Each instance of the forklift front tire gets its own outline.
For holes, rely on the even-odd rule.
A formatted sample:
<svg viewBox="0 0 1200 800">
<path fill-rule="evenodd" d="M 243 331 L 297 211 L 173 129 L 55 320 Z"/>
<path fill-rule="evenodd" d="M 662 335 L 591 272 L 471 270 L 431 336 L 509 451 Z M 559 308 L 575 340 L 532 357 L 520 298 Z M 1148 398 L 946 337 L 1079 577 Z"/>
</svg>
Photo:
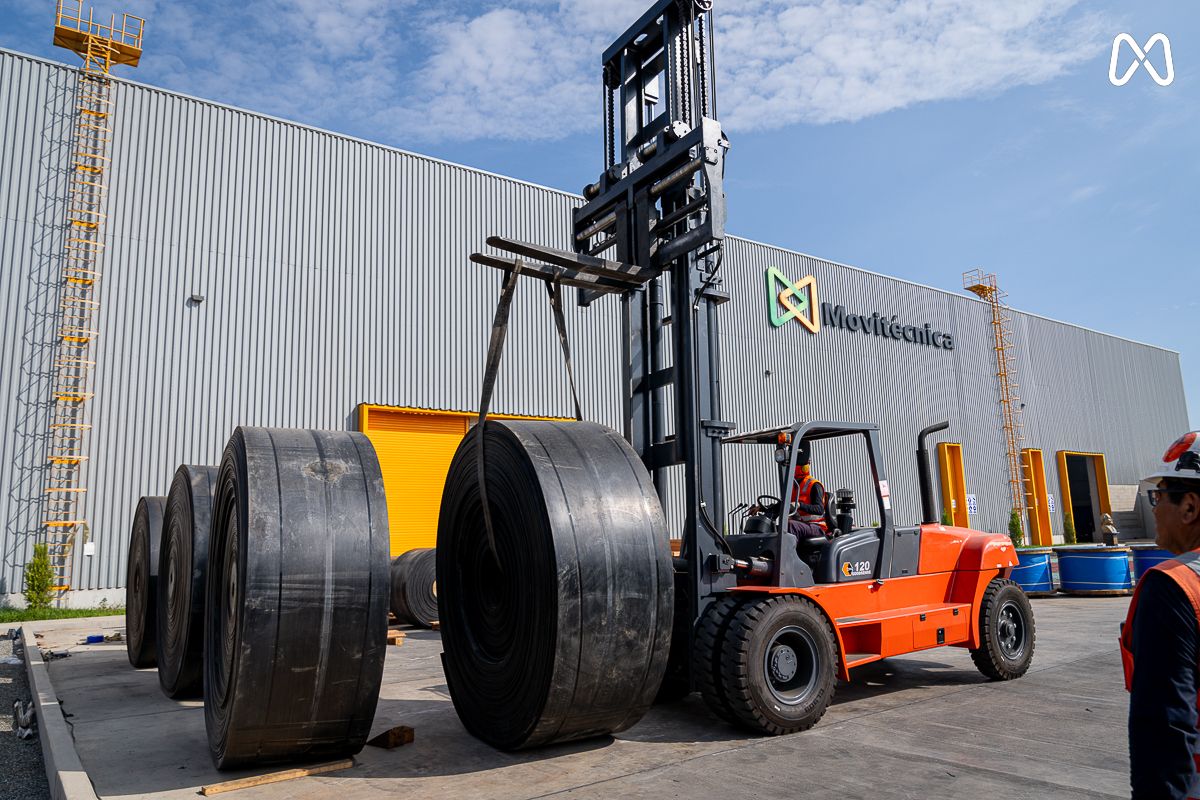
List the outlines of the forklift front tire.
<svg viewBox="0 0 1200 800">
<path fill-rule="evenodd" d="M 722 664 L 723 652 L 728 632 L 735 615 L 744 598 L 731 593 L 721 597 L 710 605 L 703 614 L 697 628 L 692 656 L 692 671 L 697 688 L 712 713 L 731 724 L 737 724 L 737 720 L 729 704 L 722 679 Z"/>
<path fill-rule="evenodd" d="M 1010 680 L 1021 677 L 1030 668 L 1035 646 L 1035 625 L 1031 605 L 1023 590 L 1013 581 L 995 577 L 985 591 L 979 610 L 981 647 L 970 651 L 973 661 L 982 674 L 993 680 Z"/>
<path fill-rule="evenodd" d="M 722 650 L 722 680 L 726 702 L 739 725 L 754 731 L 774 735 L 789 734 L 809 729 L 819 721 L 829 706 L 836 687 L 838 655 L 834 633 L 824 614 L 809 600 L 795 596 L 776 596 L 742 605 L 733 615 Z"/>
</svg>

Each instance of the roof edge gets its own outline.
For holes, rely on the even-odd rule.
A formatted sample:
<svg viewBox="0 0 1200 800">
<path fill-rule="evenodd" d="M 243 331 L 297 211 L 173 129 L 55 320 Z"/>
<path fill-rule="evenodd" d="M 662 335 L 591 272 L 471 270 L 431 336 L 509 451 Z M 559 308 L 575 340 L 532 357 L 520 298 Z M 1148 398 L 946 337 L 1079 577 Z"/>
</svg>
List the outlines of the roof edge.
<svg viewBox="0 0 1200 800">
<path fill-rule="evenodd" d="M 236 112 L 328 136 L 398 153 L 428 162 L 451 167 L 549 192 L 583 202 L 580 194 L 489 171 L 484 169 L 415 152 L 393 145 L 367 139 L 274 115 L 133 80 L 116 75 L 110 75 L 110 80 L 154 92 L 172 96 L 213 107 Z M 0 53 L 22 59 L 71 71 L 77 71 L 77 67 L 47 58 L 0 47 Z"/>
</svg>

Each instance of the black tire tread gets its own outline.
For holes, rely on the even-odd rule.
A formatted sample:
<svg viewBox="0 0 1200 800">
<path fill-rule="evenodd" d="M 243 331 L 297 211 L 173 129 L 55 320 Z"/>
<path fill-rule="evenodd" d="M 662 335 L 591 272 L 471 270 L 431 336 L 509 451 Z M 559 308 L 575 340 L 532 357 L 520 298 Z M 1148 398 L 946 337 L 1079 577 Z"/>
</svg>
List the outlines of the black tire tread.
<svg viewBox="0 0 1200 800">
<path fill-rule="evenodd" d="M 721 675 L 723 690 L 736 724 L 754 732 L 776 735 L 790 734 L 807 730 L 817 723 L 824 714 L 833 698 L 836 688 L 836 674 L 840 659 L 833 629 L 825 615 L 817 605 L 806 598 L 793 595 L 784 595 L 745 603 L 733 614 L 722 650 Z M 824 689 L 823 703 L 817 714 L 801 724 L 782 726 L 771 720 L 760 711 L 751 691 L 750 680 L 752 666 L 749 656 L 758 629 L 773 608 L 785 604 L 798 604 L 810 610 L 824 630 L 828 656 L 832 661 L 834 677 Z"/>
<path fill-rule="evenodd" d="M 1000 592 L 1007 586 L 1015 587 L 1024 596 L 1019 584 L 1009 579 L 995 578 L 988 585 L 979 607 L 981 648 L 969 650 L 973 661 L 982 674 L 992 680 L 1011 680 L 1021 677 L 1028 671 L 1036 645 L 1036 630 L 1031 608 L 1026 597 L 1027 625 L 1030 646 L 1022 664 L 1015 668 L 1010 668 L 1004 661 L 998 652 L 992 649 L 992 619 L 991 608 Z"/>
<path fill-rule="evenodd" d="M 731 622 L 743 599 L 734 595 L 726 595 L 708 607 L 701 619 L 696 632 L 693 652 L 692 671 L 696 687 L 710 710 L 719 718 L 731 724 L 737 724 L 737 719 L 729 705 L 721 678 L 722 660 L 722 651 Z"/>
</svg>

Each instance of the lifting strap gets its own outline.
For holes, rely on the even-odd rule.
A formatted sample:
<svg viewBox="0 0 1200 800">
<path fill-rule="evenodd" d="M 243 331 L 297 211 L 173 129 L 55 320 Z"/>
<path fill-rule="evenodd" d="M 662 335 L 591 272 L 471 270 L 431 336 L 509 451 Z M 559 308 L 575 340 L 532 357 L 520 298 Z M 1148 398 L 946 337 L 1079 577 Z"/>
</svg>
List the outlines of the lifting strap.
<svg viewBox="0 0 1200 800">
<path fill-rule="evenodd" d="M 568 339 L 566 329 L 561 297 L 561 285 L 555 280 L 547 279 L 545 283 L 554 317 L 556 327 L 564 358 L 565 365 L 571 389 L 576 420 L 582 422 L 582 416 L 571 359 Z"/>
<path fill-rule="evenodd" d="M 476 429 L 478 455 L 477 460 L 477 478 L 488 544 L 499 566 L 500 561 L 495 542 L 485 475 L 484 429 L 506 338 L 512 301 L 524 261 L 520 258 L 516 258 L 513 269 L 507 271 L 494 317 L 486 361 Z M 561 297 L 561 286 L 556 279 L 547 278 L 545 282 L 570 384 L 576 420 L 581 422 L 582 416 L 570 354 Z M 556 278 L 562 272 L 556 270 Z"/>
</svg>

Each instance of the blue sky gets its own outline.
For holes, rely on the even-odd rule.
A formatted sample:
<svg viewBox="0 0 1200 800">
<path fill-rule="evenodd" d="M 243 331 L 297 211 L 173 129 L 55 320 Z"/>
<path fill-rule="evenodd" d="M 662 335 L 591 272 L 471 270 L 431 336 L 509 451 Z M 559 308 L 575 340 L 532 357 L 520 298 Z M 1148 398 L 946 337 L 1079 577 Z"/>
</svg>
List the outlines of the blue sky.
<svg viewBox="0 0 1200 800">
<path fill-rule="evenodd" d="M 979 267 L 996 272 L 1017 308 L 1180 351 L 1193 428 L 1200 426 L 1200 6 L 1190 2 L 1079 2 L 1075 0 L 858 0 L 717 0 L 719 114 L 734 144 L 728 165 L 729 232 L 957 292 L 963 270 Z M 143 63 L 130 78 L 576 192 L 601 168 L 598 54 L 650 0 L 509 0 L 495 3 L 349 0 L 257 0 L 253 3 L 103 0 L 96 10 L 137 12 L 148 19 Z M 1169 36 L 1176 74 L 1173 84 L 1160 88 L 1142 68 L 1121 88 L 1109 85 L 1108 64 L 1113 38 L 1123 31 L 1142 44 L 1158 31 Z M 71 57 L 50 45 L 53 2 L 0 0 L 0 46 L 65 61 Z M 1164 72 L 1161 47 L 1149 57 Z M 1126 49 L 1120 71 L 1134 58 Z"/>
</svg>

